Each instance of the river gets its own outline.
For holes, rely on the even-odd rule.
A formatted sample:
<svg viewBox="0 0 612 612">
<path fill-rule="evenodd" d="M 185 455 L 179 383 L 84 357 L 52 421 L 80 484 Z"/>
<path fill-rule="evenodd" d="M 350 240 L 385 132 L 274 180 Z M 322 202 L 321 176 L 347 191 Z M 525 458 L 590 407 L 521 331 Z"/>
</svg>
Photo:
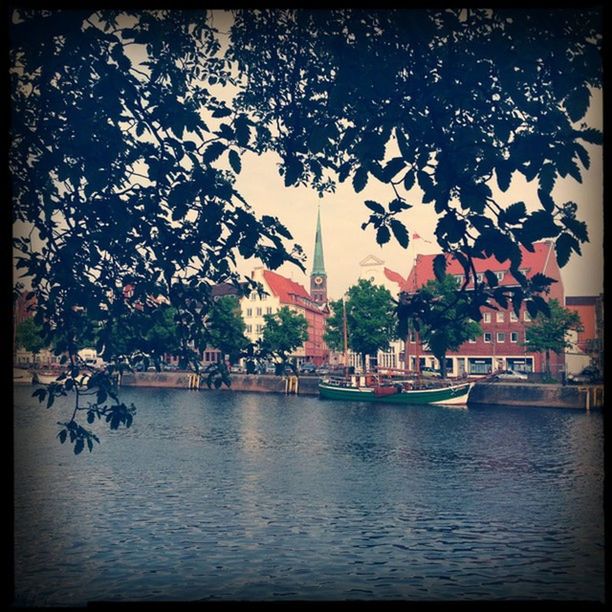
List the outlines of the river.
<svg viewBox="0 0 612 612">
<path fill-rule="evenodd" d="M 324 401 L 317 398 L 229 392 L 123 388 L 122 400 L 137 404 L 133 427 L 114 431 L 98 426 L 101 443 L 77 456 L 57 439 L 57 421 L 67 415 L 65 400 L 48 410 L 31 396 L 33 386 L 15 387 L 14 462 L 15 492 L 15 604 L 25 606 L 80 606 L 92 601 L 304 600 L 500 600 L 511 599 L 604 600 L 603 414 L 561 409 L 481 407 L 465 409 L 421 406 L 401 407 Z"/>
</svg>

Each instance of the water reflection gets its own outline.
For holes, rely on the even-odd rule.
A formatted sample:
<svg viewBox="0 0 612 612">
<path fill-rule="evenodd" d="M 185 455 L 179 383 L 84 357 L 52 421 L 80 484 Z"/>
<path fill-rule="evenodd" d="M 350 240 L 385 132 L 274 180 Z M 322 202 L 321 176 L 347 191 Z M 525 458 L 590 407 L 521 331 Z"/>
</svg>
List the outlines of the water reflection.
<svg viewBox="0 0 612 612">
<path fill-rule="evenodd" d="M 96 600 L 305 599 L 603 599 L 602 414 L 540 409 L 484 409 L 454 410 L 326 402 L 313 398 L 171 390 L 124 390 L 125 400 L 135 402 L 139 409 L 132 429 L 118 432 L 101 431 L 102 443 L 92 455 L 73 456 L 55 440 L 55 417 L 31 401 L 29 388 L 16 389 L 15 458 L 16 595 L 21 605 L 79 605 Z"/>
</svg>

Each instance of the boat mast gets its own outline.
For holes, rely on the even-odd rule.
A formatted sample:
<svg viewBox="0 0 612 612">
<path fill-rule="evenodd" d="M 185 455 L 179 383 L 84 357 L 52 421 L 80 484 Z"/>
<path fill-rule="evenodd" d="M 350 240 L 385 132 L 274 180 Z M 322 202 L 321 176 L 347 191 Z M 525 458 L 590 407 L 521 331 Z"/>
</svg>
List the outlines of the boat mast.
<svg viewBox="0 0 612 612">
<path fill-rule="evenodd" d="M 342 299 L 343 305 L 343 331 L 344 353 L 345 377 L 346 379 L 348 376 L 348 340 L 347 323 L 346 308 L 345 295 Z"/>
</svg>

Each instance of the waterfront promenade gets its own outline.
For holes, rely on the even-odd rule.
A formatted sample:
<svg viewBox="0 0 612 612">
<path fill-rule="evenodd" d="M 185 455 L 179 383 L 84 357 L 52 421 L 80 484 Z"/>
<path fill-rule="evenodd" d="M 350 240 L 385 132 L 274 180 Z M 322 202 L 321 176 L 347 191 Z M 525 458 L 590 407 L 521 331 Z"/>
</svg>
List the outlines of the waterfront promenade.
<svg viewBox="0 0 612 612">
<path fill-rule="evenodd" d="M 520 406 L 566 408 L 588 410 L 592 408 L 599 408 L 603 405 L 604 397 L 603 385 L 569 385 L 526 383 L 477 382 L 470 396 L 470 404 L 479 405 Z M 179 388 L 208 390 L 205 377 L 188 372 L 146 372 L 123 374 L 120 386 L 129 387 Z M 287 390 L 287 376 L 231 374 L 232 388 L 222 387 L 226 391 L 241 391 L 286 394 Z M 299 376 L 296 394 L 306 396 L 318 396 L 318 376 Z"/>
</svg>

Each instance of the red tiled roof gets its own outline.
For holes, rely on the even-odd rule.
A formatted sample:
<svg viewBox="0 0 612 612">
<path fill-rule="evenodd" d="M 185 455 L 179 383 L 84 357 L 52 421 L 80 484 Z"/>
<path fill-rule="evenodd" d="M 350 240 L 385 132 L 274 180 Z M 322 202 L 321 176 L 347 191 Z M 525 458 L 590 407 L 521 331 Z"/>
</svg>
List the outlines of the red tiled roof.
<svg viewBox="0 0 612 612">
<path fill-rule="evenodd" d="M 391 281 L 396 283 L 401 291 L 408 291 L 408 287 L 407 279 L 405 279 L 397 272 L 385 267 L 384 272 L 385 276 Z"/>
<path fill-rule="evenodd" d="M 289 279 L 269 270 L 264 270 L 263 275 L 266 282 L 274 294 L 279 298 L 281 303 L 292 303 L 293 301 L 289 295 L 293 294 L 300 296 L 309 300 L 312 300 L 312 298 L 303 286 Z"/>
<path fill-rule="evenodd" d="M 539 272 L 544 273 L 548 258 L 554 258 L 553 246 L 551 242 L 539 242 L 533 244 L 534 249 L 533 253 L 521 246 L 520 247 L 522 257 L 521 270 L 526 270 L 526 276 L 530 277 Z M 437 254 L 417 255 L 416 265 L 411 270 L 406 283 L 410 291 L 424 285 L 430 280 L 434 280 L 433 261 Z M 508 271 L 510 267 L 510 260 L 500 263 L 495 256 L 482 259 L 473 259 L 477 274 L 488 270 L 495 272 Z M 459 261 L 448 255 L 446 256 L 447 264 L 446 273 L 452 275 L 463 275 L 464 271 Z M 516 284 L 516 280 L 508 273 L 499 284 L 504 285 L 511 285 Z"/>
</svg>

